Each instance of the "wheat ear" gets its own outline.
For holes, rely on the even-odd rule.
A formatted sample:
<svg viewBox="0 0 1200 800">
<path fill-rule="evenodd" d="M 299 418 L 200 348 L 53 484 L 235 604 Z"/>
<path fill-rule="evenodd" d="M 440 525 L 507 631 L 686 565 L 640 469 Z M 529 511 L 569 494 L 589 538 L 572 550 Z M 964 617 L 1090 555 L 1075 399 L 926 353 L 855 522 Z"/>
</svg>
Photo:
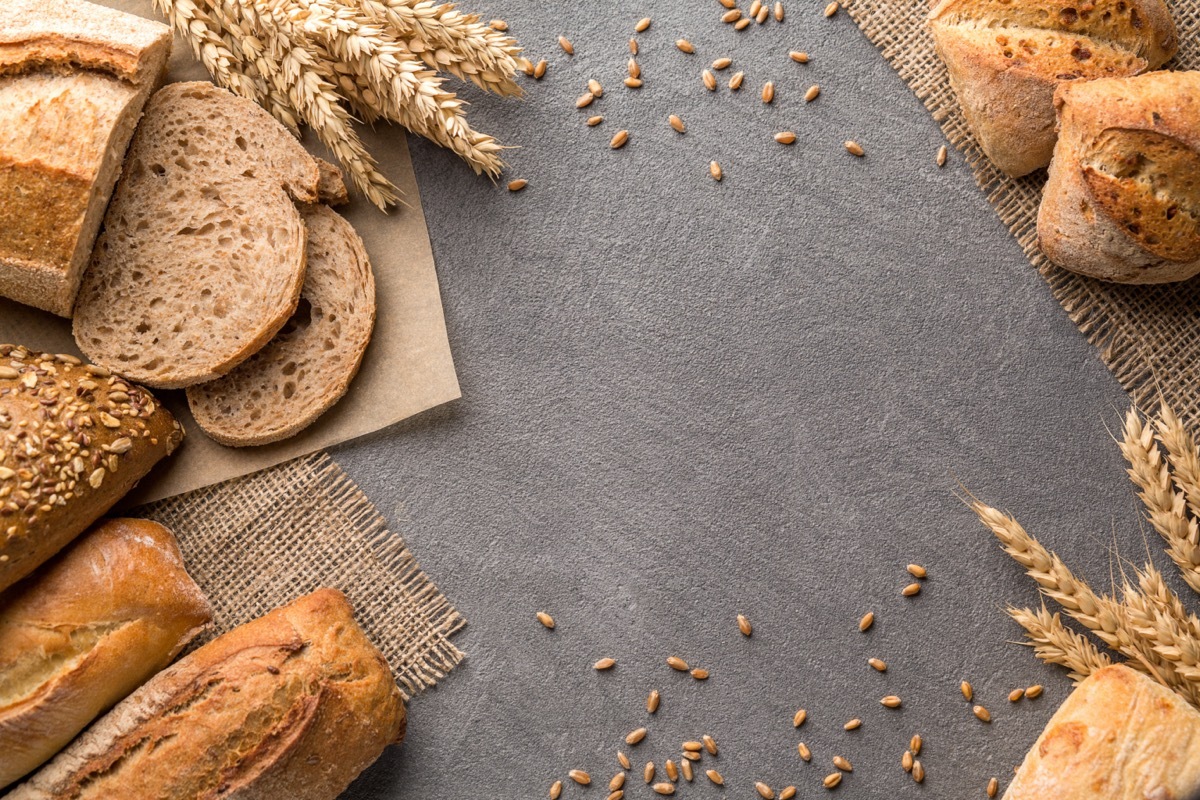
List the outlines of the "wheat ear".
<svg viewBox="0 0 1200 800">
<path fill-rule="evenodd" d="M 1124 603 L 1129 608 L 1131 621 L 1153 645 L 1156 652 L 1174 664 L 1179 675 L 1191 683 L 1194 697 L 1200 701 L 1200 619 L 1186 610 L 1180 599 L 1166 584 L 1162 576 L 1152 564 L 1138 571 L 1138 589 L 1126 585 Z"/>
<path fill-rule="evenodd" d="M 982 521 L 997 537 L 1008 554 L 1024 567 L 1026 571 L 1038 584 L 1043 594 L 1059 603 L 1070 615 L 1090 630 L 1108 646 L 1130 659 L 1131 665 L 1137 664 L 1167 687 L 1177 691 L 1186 682 L 1177 673 L 1173 664 L 1155 651 L 1151 643 L 1131 624 L 1126 608 L 1114 599 L 1098 595 L 1084 582 L 1075 577 L 1058 556 L 1047 550 L 1013 518 L 976 500 L 971 506 Z"/>
<path fill-rule="evenodd" d="M 1183 493 L 1174 490 L 1171 473 L 1157 445 L 1152 428 L 1144 423 L 1136 409 L 1131 408 L 1126 415 L 1120 449 L 1129 464 L 1128 474 L 1140 491 L 1138 495 L 1146 507 L 1149 520 L 1167 544 L 1168 555 L 1179 567 L 1189 585 L 1200 592 L 1200 550 L 1197 546 L 1200 536 L 1196 520 L 1189 518 L 1186 510 L 1187 502 Z"/>
<path fill-rule="evenodd" d="M 228 0 L 220 7 L 231 21 L 243 23 L 254 30 L 262 44 L 263 54 L 279 66 L 267 76 L 276 90 L 287 96 L 290 103 L 347 170 L 356 186 L 373 203 L 382 209 L 400 200 L 399 190 L 378 171 L 376 162 L 366 149 L 354 128 L 350 114 L 341 104 L 334 84 L 321 75 L 316 57 L 312 52 L 292 40 L 283 29 L 263 20 L 260 9 L 270 5 L 262 0 Z"/>
<path fill-rule="evenodd" d="M 1164 403 L 1160 408 L 1156 426 L 1157 439 L 1166 451 L 1174 484 L 1185 499 L 1192 516 L 1191 523 L 1185 536 L 1168 539 L 1168 554 L 1180 568 L 1184 579 L 1193 590 L 1200 592 L 1200 529 L 1194 519 L 1200 515 L 1200 455 L 1194 438 L 1171 408 Z"/>
<path fill-rule="evenodd" d="M 1051 614 L 1044 604 L 1038 610 L 1009 608 L 1008 614 L 1024 628 L 1036 655 L 1045 662 L 1066 667 L 1072 680 L 1077 683 L 1096 671 L 1112 664 L 1112 660 L 1084 636 L 1065 627 L 1059 614 Z"/>
<path fill-rule="evenodd" d="M 422 0 L 355 0 L 356 4 L 368 18 L 377 21 L 385 21 L 398 37 L 407 41 L 410 50 L 432 69 L 444 71 L 474 83 L 482 89 L 504 95 L 521 95 L 521 89 L 512 78 L 518 68 L 521 49 L 514 39 L 481 22 L 477 15 L 459 13 L 452 4 L 439 4 Z"/>
</svg>

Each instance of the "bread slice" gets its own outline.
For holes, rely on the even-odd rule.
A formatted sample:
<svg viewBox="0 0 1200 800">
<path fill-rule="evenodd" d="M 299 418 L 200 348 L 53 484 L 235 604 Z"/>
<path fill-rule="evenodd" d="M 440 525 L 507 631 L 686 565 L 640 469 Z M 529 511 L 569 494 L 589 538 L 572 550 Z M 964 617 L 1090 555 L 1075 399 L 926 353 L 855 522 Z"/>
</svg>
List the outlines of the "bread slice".
<svg viewBox="0 0 1200 800">
<path fill-rule="evenodd" d="M 1065 5 L 1028 0 L 941 0 L 930 13 L 929 24 L 939 54 L 946 64 L 951 82 L 967 121 L 988 158 L 1004 172 L 1016 178 L 1049 164 L 1056 139 L 1053 94 L 1059 85 L 1070 81 L 1134 75 L 1162 66 L 1176 51 L 1179 37 L 1163 0 L 1098 0 L 1089 4 Z"/>
<path fill-rule="evenodd" d="M 74 329 L 77 345 L 95 362 L 142 383 L 158 388 L 180 388 L 217 378 L 233 369 L 271 340 L 295 310 L 303 281 L 305 261 L 305 229 L 297 202 L 316 203 L 319 178 L 318 164 L 289 132 L 256 104 L 206 82 L 169 84 L 151 98 L 128 155 L 125 174 L 118 185 L 76 303 Z"/>
<path fill-rule="evenodd" d="M 211 620 L 211 609 L 199 588 L 188 575 L 175 537 L 159 523 L 138 519 L 115 519 L 99 523 L 55 559 L 5 593 L 0 609 L 0 768 L 0 788 L 30 772 L 68 744 L 89 723 L 167 665 Z"/>
<path fill-rule="evenodd" d="M 68 317 L 124 155 L 144 104 L 164 70 L 172 39 L 166 25 L 78 0 L 7 0 L 0 4 L 0 197 L 0 295 Z"/>
<path fill-rule="evenodd" d="M 151 679 L 76 739 L 62 753 L 7 796 L 7 800 L 155 800 L 159 798 L 206 800 L 334 800 L 388 745 L 402 740 L 407 726 L 403 699 L 386 660 L 357 624 L 345 595 L 333 589 L 319 589 L 209 642 Z"/>
<path fill-rule="evenodd" d="M 371 268 L 362 241 L 349 223 L 324 205 L 305 210 L 308 254 L 307 272 L 297 313 L 269 344 L 222 379 L 188 388 L 187 395 L 194 419 L 212 439 L 229 446 L 261 445 L 290 437 L 311 424 L 343 396 L 358 369 L 372 333 L 375 317 L 375 288 Z"/>
<path fill-rule="evenodd" d="M 1038 232 L 1040 247 L 1051 261 L 1069 270 L 1110 281 L 1142 284 L 1181 281 L 1200 274 L 1200 72 L 1159 72 L 1134 77 L 1070 83 L 1059 88 L 1056 97 L 1061 133 L 1039 211 Z"/>
</svg>

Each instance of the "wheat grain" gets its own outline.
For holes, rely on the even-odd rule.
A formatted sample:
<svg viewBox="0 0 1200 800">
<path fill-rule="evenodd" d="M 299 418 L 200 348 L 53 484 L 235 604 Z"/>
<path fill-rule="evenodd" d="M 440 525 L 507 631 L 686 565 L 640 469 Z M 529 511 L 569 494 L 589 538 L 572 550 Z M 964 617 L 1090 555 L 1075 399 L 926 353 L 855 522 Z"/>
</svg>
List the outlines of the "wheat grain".
<svg viewBox="0 0 1200 800">
<path fill-rule="evenodd" d="M 509 182 L 507 187 L 510 192 L 518 192 L 524 189 L 528 185 L 528 181 L 524 179 L 517 179 Z M 551 629 L 554 627 L 553 620 L 549 620 L 549 624 L 543 623 L 546 627 Z"/>
<path fill-rule="evenodd" d="M 847 759 L 841 756 L 834 756 L 832 760 L 833 765 L 839 770 L 845 772 L 853 772 L 853 768 L 851 762 Z"/>
<path fill-rule="evenodd" d="M 810 58 L 806 52 L 800 51 L 790 51 L 789 56 L 792 60 L 798 63 L 805 64 L 809 62 Z"/>
<path fill-rule="evenodd" d="M 923 739 L 919 734 L 915 734 L 911 737 L 910 742 L 909 749 L 914 756 L 919 755 L 923 746 Z"/>
<path fill-rule="evenodd" d="M 873 626 L 875 618 L 874 612 L 868 612 L 860 619 L 858 627 L 861 632 L 865 632 Z"/>
<path fill-rule="evenodd" d="M 743 18 L 736 22 L 733 26 L 735 30 L 740 31 L 745 29 L 751 24 L 752 20 L 749 18 Z"/>
<path fill-rule="evenodd" d="M 702 79 L 705 86 L 709 91 L 717 91 L 717 82 L 714 74 L 710 70 L 706 69 L 702 73 Z"/>
<path fill-rule="evenodd" d="M 695 54 L 695 49 L 690 41 L 680 38 L 675 43 L 677 48 L 682 52 L 689 54 Z"/>
<path fill-rule="evenodd" d="M 711 782 L 716 785 L 724 785 L 724 780 L 722 775 L 715 769 L 708 769 L 705 773 Z"/>
<path fill-rule="evenodd" d="M 798 755 L 804 762 L 811 762 L 812 754 L 810 748 L 803 742 L 799 742 L 797 746 Z"/>
<path fill-rule="evenodd" d="M 764 83 L 761 94 L 762 103 L 768 104 L 773 103 L 775 96 L 775 89 L 773 81 L 768 81 Z"/>
<path fill-rule="evenodd" d="M 744 72 L 739 71 L 731 77 L 728 84 L 728 88 L 732 91 L 736 91 L 740 89 L 744 81 Z"/>
<path fill-rule="evenodd" d="M 1041 696 L 1044 692 L 1044 688 L 1041 684 L 1036 684 L 1026 688 L 1025 693 L 1026 698 L 1032 700 Z"/>
<path fill-rule="evenodd" d="M 622 771 L 615 774 L 608 784 L 610 791 L 615 791 L 623 788 L 626 778 L 626 773 Z"/>
<path fill-rule="evenodd" d="M 647 17 L 638 21 L 635 26 L 635 31 L 639 33 L 645 32 L 651 25 L 651 18 Z"/>
<path fill-rule="evenodd" d="M 550 800 L 557 800 L 561 797 L 563 786 L 562 781 L 555 781 L 551 786 L 549 793 Z"/>
<path fill-rule="evenodd" d="M 722 70 L 728 68 L 732 63 L 732 59 L 728 57 L 722 57 L 713 61 L 711 67 L 715 70 Z"/>
<path fill-rule="evenodd" d="M 568 55 L 574 56 L 575 51 L 572 42 L 564 36 L 558 36 L 558 42 L 562 50 Z"/>
<path fill-rule="evenodd" d="M 567 774 L 575 783 L 585 786 L 591 784 L 591 777 L 586 771 L 578 769 L 573 769 Z"/>
<path fill-rule="evenodd" d="M 760 781 L 754 784 L 755 789 L 760 796 L 766 800 L 774 800 L 775 794 L 773 790 L 766 784 Z"/>
<path fill-rule="evenodd" d="M 837 787 L 842 781 L 842 772 L 836 772 L 826 776 L 823 780 L 823 786 L 827 789 L 831 790 Z"/>
<path fill-rule="evenodd" d="M 742 19 L 742 10 L 734 8 L 722 15 L 721 21 L 728 24 L 735 23 Z"/>
<path fill-rule="evenodd" d="M 824 16 L 828 18 L 834 16 L 838 11 L 841 5 L 837 2 L 830 2 L 826 7 L 824 11 Z"/>
<path fill-rule="evenodd" d="M 773 15 L 777 22 L 783 22 L 785 18 L 785 10 L 782 2 L 778 1 L 774 4 Z"/>
</svg>

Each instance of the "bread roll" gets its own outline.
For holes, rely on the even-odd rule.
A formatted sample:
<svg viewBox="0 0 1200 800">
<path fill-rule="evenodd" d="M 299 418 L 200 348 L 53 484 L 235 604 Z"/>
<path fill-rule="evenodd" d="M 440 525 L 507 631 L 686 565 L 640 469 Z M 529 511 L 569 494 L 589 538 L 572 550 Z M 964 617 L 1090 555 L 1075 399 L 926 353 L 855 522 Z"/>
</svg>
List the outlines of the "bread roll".
<svg viewBox="0 0 1200 800">
<path fill-rule="evenodd" d="M 1050 0 L 939 0 L 931 11 L 929 23 L 938 53 L 947 65 L 951 85 L 984 153 L 1002 171 L 1017 178 L 1049 164 L 1056 136 L 1053 99 L 1056 86 L 1069 81 L 1132 75 L 1161 67 L 1176 52 L 1178 40 L 1174 24 L 1163 0 Z"/>
<path fill-rule="evenodd" d="M 1200 789 L 1200 713 L 1177 695 L 1147 677 L 1119 664 L 1101 669 L 1083 681 L 1056 712 L 1022 764 L 1004 796 L 1004 800 L 1188 800 Z"/>
<path fill-rule="evenodd" d="M 341 592 L 324 588 L 214 639 L 151 680 L 89 729 L 56 758 L 10 794 L 7 800 L 107 800 L 111 798 L 218 798 L 232 800 L 332 800 L 391 743 L 401 740 L 406 725 L 400 692 L 383 657 L 355 624 L 350 606 Z"/>
<path fill-rule="evenodd" d="M 1115 282 L 1144 284 L 1187 280 L 1200 272 L 1200 72 L 1158 72 L 1136 77 L 1066 84 L 1055 95 L 1061 133 L 1038 215 L 1038 232 L 1041 249 L 1052 262 L 1072 271 Z"/>
<path fill-rule="evenodd" d="M 174 536 L 161 525 L 146 520 L 120 519 L 100 523 L 40 569 L 0 597 L 0 789 L 26 774 L 53 756 L 95 718 L 165 666 L 207 623 L 212 615 L 203 594 L 187 574 Z"/>
<path fill-rule="evenodd" d="M 0 197 L 0 295 L 68 317 L 125 152 L 146 99 L 162 76 L 170 50 L 170 29 L 163 24 L 79 0 L 6 0 L 0 4 Z"/>
<path fill-rule="evenodd" d="M 162 458 L 176 449 L 184 434 L 175 419 L 147 392 L 100 368 L 81 365 L 77 358 L 33 353 L 22 347 L 0 344 L 0 592 L 27 575 L 87 528 L 118 501 Z"/>
</svg>

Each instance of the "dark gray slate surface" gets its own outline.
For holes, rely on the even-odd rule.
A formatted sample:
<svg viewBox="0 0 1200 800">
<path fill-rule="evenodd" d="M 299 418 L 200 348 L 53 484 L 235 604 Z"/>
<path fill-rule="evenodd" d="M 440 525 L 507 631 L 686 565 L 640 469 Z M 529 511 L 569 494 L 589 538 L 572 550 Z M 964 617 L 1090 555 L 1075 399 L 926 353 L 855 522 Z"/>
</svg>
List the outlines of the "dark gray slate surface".
<svg viewBox="0 0 1200 800">
<path fill-rule="evenodd" d="M 939 172 L 932 160 L 943 139 L 921 106 L 844 14 L 826 21 L 820 0 L 788 0 L 788 21 L 738 33 L 720 23 L 716 0 L 630 4 L 492 0 L 483 13 L 507 18 L 532 55 L 551 60 L 549 75 L 521 103 L 472 95 L 474 123 L 516 145 L 511 176 L 531 181 L 518 195 L 476 178 L 450 155 L 418 141 L 412 143 L 465 399 L 335 452 L 470 621 L 457 641 L 469 657 L 440 687 L 410 704 L 410 737 L 357 782 L 348 798 L 537 798 L 576 766 L 592 772 L 592 788 L 567 787 L 564 798 L 603 798 L 621 748 L 640 765 L 678 755 L 681 741 L 709 732 L 720 742 L 724 791 L 701 778 L 676 796 L 751 798 L 756 779 L 815 797 L 836 753 L 855 764 L 838 793 L 853 798 L 980 797 L 989 776 L 1008 777 L 1070 686 L 1062 672 L 1040 666 L 1002 610 L 1007 603 L 1035 603 L 1035 591 L 954 494 L 960 484 L 1011 511 L 1090 580 L 1107 587 L 1114 547 L 1133 559 L 1161 548 L 1145 527 L 1111 439 L 1126 397 L 1002 227 L 957 155 Z M 704 92 L 699 71 L 723 54 L 748 74 L 740 94 Z M 641 39 L 645 89 L 621 87 L 633 22 L 648 14 L 655 24 Z M 925 736 L 926 784 L 918 788 L 899 768 L 911 734 Z M 956 686 L 969 678 L 996 719 L 989 727 L 973 719 Z M 900 598 L 910 560 L 928 565 L 931 577 L 918 599 Z M 703 685 L 665 667 L 671 653 L 712 670 Z M 585 113 L 572 106 L 590 76 L 606 84 L 605 96 Z M 1044 698 L 1010 707 L 1008 690 L 1037 681 L 1048 686 Z M 651 719 L 642 705 L 652 687 L 663 692 L 662 710 Z M 646 724 L 651 734 L 638 748 L 624 747 L 624 734 Z M 610 152 L 607 141 L 621 127 L 632 133 L 625 150 Z M 783 128 L 797 131 L 800 143 L 786 149 L 770 139 Z M 849 137 L 864 143 L 868 156 L 853 160 L 840 146 Z M 556 616 L 559 630 L 547 633 L 533 619 L 540 608 Z M 626 798 L 653 797 L 635 770 Z M 774 107 L 757 99 L 767 77 L 779 87 Z M 616 670 L 598 675 L 589 665 L 604 655 L 618 659 Z M 750 641 L 735 630 L 739 611 L 756 624 Z M 884 710 L 878 698 L 895 693 L 906 701 L 902 711 Z M 671 44 L 680 35 L 693 40 L 698 54 L 686 57 Z M 867 636 L 855 629 L 867 609 L 880 620 Z M 686 137 L 666 127 L 669 112 L 685 118 Z M 813 54 L 805 68 L 787 60 L 793 47 Z M 560 32 L 577 45 L 574 59 L 557 50 Z M 706 175 L 714 157 L 726 170 L 720 185 Z M 801 94 L 813 82 L 825 89 L 808 107 Z M 811 765 L 795 755 L 801 738 L 814 750 Z M 890 663 L 886 676 L 866 666 L 871 655 Z M 798 733 L 790 721 L 801 706 L 810 720 Z M 582 124 L 591 112 L 607 118 L 594 130 Z M 854 734 L 840 729 L 853 716 L 865 722 Z"/>
</svg>

